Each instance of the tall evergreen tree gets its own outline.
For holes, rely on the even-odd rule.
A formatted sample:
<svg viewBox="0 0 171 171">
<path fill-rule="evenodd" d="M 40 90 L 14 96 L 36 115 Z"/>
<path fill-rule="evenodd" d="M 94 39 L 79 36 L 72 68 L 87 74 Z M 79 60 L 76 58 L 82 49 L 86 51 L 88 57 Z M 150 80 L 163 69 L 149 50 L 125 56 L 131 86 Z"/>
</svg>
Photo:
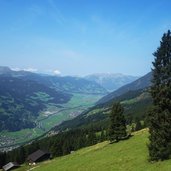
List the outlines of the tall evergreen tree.
<svg viewBox="0 0 171 171">
<path fill-rule="evenodd" d="M 71 149 L 70 148 L 70 144 L 69 140 L 66 140 L 63 145 L 62 147 L 63 153 L 63 155 L 66 155 L 70 153 Z"/>
<path fill-rule="evenodd" d="M 117 142 L 123 138 L 127 135 L 126 130 L 126 121 L 123 114 L 124 110 L 124 109 L 121 105 L 120 103 L 115 103 L 112 108 L 112 110 L 110 116 L 110 121 L 109 134 L 109 138 L 110 142 L 114 142 L 115 141 Z"/>
<path fill-rule="evenodd" d="M 150 140 L 149 149 L 149 155 L 151 160 L 163 160 L 168 158 L 171 153 L 171 33 L 169 30 L 168 32 L 164 34 L 160 43 L 160 46 L 154 54 L 155 59 L 153 63 L 154 68 L 152 69 L 153 77 L 151 89 L 151 95 L 153 99 L 153 107 L 149 112 L 149 131 L 150 135 L 149 140 Z"/>
<path fill-rule="evenodd" d="M 136 122 L 135 131 L 137 131 L 142 129 L 142 125 L 140 121 L 139 120 Z"/>
<path fill-rule="evenodd" d="M 6 153 L 4 153 L 0 152 L 0 170 L 6 163 Z"/>
<path fill-rule="evenodd" d="M 90 130 L 89 134 L 88 132 L 87 145 L 93 145 L 97 143 L 97 139 L 95 131 L 94 133 L 93 130 Z"/>
<path fill-rule="evenodd" d="M 100 140 L 101 142 L 104 141 L 106 137 L 105 134 L 104 130 L 101 131 Z"/>
</svg>

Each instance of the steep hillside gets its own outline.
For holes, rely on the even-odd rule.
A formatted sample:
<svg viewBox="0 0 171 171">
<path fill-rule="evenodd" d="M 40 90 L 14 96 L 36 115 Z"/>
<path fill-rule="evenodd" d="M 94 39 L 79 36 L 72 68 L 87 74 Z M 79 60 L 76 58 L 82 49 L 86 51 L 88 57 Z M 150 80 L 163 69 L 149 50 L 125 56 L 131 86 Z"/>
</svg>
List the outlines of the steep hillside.
<svg viewBox="0 0 171 171">
<path fill-rule="evenodd" d="M 169 160 L 161 162 L 152 163 L 148 162 L 148 152 L 147 148 L 148 138 L 148 134 L 147 130 L 142 130 L 138 132 L 135 132 L 134 136 L 127 140 L 118 143 L 110 144 L 106 141 L 107 142 L 100 143 L 77 151 L 69 155 L 62 157 L 56 158 L 52 160 L 33 166 L 35 171 L 45 171 L 43 170 L 52 171 L 57 171 L 55 170 L 62 171 L 90 171 L 88 170 L 95 171 L 106 171 L 110 170 L 123 171 L 171 171 L 171 161 Z M 23 171 L 31 168 L 28 166 L 24 166 L 16 171 Z"/>
<path fill-rule="evenodd" d="M 18 78 L 12 77 L 2 76 L 1 74 L 0 79 L 0 131 L 3 130 L 15 131 L 18 130 L 25 128 L 30 128 L 35 126 L 35 121 L 34 123 L 35 118 L 39 116 L 39 112 L 46 108 L 48 104 L 54 104 L 54 105 L 67 103 L 70 99 L 72 95 L 52 89 L 36 82 L 34 81 L 23 80 Z"/>
<path fill-rule="evenodd" d="M 149 87 L 151 83 L 152 73 L 149 73 L 144 76 L 131 83 L 126 85 L 111 93 L 105 96 L 96 103 L 99 104 L 105 103 L 117 97 L 122 95 L 123 94 L 128 93 L 126 92 L 133 91 L 147 88 Z"/>
<path fill-rule="evenodd" d="M 101 74 L 94 74 L 86 76 L 85 78 L 90 81 L 93 81 L 99 84 L 110 92 L 111 92 L 123 86 L 136 80 L 137 79 L 139 78 L 135 76 L 124 75 L 122 74 L 113 74 L 107 73 L 103 73 Z"/>
</svg>

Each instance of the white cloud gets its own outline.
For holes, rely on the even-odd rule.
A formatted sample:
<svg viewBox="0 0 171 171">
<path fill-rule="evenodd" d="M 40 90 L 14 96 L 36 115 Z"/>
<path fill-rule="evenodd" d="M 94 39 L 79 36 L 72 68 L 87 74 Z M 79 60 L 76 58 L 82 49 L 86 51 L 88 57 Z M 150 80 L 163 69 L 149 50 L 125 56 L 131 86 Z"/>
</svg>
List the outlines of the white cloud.
<svg viewBox="0 0 171 171">
<path fill-rule="evenodd" d="M 54 69 L 53 73 L 56 75 L 60 75 L 62 73 L 60 71 L 56 69 L 55 71 Z"/>
<path fill-rule="evenodd" d="M 31 68 L 23 68 L 25 69 L 19 68 L 11 68 L 11 70 L 16 71 L 24 71 L 33 72 L 37 72 L 38 70 L 39 69 Z"/>
<path fill-rule="evenodd" d="M 11 68 L 11 70 L 16 71 L 21 71 L 23 69 L 17 68 Z"/>
<path fill-rule="evenodd" d="M 38 70 L 39 69 L 31 68 L 22 69 L 25 71 L 32 72 L 37 72 Z"/>
</svg>

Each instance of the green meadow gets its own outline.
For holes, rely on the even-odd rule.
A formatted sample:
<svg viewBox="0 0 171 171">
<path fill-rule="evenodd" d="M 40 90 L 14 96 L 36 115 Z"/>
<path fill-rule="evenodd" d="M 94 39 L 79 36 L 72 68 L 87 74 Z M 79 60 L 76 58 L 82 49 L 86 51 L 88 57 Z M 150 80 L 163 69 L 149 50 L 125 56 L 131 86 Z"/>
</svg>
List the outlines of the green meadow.
<svg viewBox="0 0 171 171">
<path fill-rule="evenodd" d="M 111 144 L 107 141 L 85 148 L 79 150 L 73 153 L 66 156 L 60 157 L 38 164 L 32 168 L 35 171 L 171 171 L 171 160 L 160 162 L 152 163 L 148 162 L 148 151 L 147 147 L 148 139 L 148 133 L 147 129 L 136 132 L 131 138 L 127 140 L 121 141 L 118 143 Z M 16 171 L 24 171 L 29 169 L 29 166 L 25 165 Z"/>
</svg>

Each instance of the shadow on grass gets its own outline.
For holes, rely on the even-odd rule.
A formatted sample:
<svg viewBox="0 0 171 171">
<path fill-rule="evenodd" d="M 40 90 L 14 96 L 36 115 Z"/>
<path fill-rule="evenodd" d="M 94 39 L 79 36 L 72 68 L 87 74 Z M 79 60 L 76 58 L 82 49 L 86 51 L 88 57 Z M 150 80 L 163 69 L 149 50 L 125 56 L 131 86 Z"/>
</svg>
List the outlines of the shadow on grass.
<svg viewBox="0 0 171 171">
<path fill-rule="evenodd" d="M 118 143 L 120 141 L 128 140 L 130 138 L 134 136 L 135 135 L 128 134 L 130 135 L 128 135 L 125 137 L 123 137 L 117 140 L 113 141 L 108 144 L 111 144 Z"/>
</svg>

